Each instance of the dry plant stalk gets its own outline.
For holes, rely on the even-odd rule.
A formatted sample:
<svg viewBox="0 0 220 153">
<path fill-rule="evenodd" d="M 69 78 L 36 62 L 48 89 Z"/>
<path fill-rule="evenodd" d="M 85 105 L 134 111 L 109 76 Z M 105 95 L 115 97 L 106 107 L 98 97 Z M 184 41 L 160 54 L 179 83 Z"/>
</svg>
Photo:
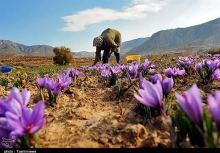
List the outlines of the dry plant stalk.
<svg viewBox="0 0 220 153">
<path fill-rule="evenodd" d="M 119 103 L 120 115 L 123 115 L 123 106 L 121 100 L 119 98 Z"/>
</svg>

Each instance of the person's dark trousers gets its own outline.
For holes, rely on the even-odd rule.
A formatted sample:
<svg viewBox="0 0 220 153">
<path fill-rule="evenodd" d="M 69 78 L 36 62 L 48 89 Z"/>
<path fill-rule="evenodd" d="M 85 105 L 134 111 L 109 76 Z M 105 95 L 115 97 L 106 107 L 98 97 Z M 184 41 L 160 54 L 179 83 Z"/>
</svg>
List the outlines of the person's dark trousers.
<svg viewBox="0 0 220 153">
<path fill-rule="evenodd" d="M 116 55 L 116 60 L 119 65 L 120 62 L 120 53 L 118 53 L 114 52 L 115 57 Z"/>
<path fill-rule="evenodd" d="M 103 54 L 102 59 L 103 64 L 108 63 L 109 59 L 108 60 L 108 56 L 110 52 L 111 47 L 110 49 L 110 47 L 105 47 L 104 50 Z"/>
</svg>

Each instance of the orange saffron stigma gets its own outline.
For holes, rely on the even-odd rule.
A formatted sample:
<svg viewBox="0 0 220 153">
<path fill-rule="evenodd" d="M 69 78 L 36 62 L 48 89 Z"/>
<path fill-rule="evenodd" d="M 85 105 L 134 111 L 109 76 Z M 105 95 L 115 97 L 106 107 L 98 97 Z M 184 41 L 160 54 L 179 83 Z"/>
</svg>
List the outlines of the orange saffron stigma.
<svg viewBox="0 0 220 153">
<path fill-rule="evenodd" d="M 26 131 L 30 131 L 34 126 L 34 124 L 30 124 L 32 125 L 26 127 Z"/>
</svg>

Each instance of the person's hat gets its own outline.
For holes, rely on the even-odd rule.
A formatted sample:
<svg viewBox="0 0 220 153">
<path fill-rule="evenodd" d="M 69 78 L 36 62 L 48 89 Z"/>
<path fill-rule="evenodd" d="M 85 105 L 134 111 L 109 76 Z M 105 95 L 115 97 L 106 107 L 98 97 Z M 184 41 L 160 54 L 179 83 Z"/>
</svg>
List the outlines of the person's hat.
<svg viewBox="0 0 220 153">
<path fill-rule="evenodd" d="M 96 37 L 93 39 L 93 46 L 102 46 L 103 41 L 103 37 L 101 35 Z"/>
</svg>

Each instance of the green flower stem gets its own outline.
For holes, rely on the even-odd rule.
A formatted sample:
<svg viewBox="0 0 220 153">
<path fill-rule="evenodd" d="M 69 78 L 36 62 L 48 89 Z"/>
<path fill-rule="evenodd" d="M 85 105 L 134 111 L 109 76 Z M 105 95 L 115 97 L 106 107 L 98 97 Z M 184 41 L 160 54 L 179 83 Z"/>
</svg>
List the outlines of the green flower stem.
<svg viewBox="0 0 220 153">
<path fill-rule="evenodd" d="M 30 143 L 28 137 L 28 135 L 24 135 L 22 138 L 23 141 L 22 142 L 24 143 L 25 147 L 30 148 Z"/>
<path fill-rule="evenodd" d="M 36 136 L 36 134 L 34 134 L 32 135 L 35 143 L 35 147 L 39 148 L 40 147 L 41 147 Z"/>
</svg>

